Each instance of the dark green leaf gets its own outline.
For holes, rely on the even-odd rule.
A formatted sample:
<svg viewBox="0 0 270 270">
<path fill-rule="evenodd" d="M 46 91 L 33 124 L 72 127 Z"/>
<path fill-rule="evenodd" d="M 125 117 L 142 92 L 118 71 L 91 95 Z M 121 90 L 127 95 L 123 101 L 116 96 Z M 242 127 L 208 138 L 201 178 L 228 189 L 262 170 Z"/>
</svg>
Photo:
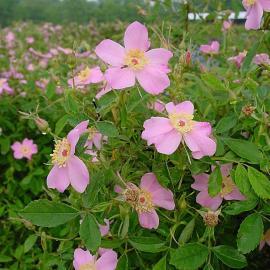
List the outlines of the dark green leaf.
<svg viewBox="0 0 270 270">
<path fill-rule="evenodd" d="M 218 123 L 216 127 L 216 129 L 215 127 L 217 133 L 223 133 L 228 131 L 236 125 L 238 118 L 234 115 L 230 115 L 232 116 L 224 117 L 218 122 Z"/>
<path fill-rule="evenodd" d="M 136 249 L 140 251 L 148 252 L 152 253 L 156 253 L 162 251 L 166 249 L 165 244 L 165 242 L 160 240 L 160 239 L 153 237 L 132 237 L 129 239 L 129 243 Z"/>
<path fill-rule="evenodd" d="M 166 268 L 166 256 L 162 258 L 158 261 L 158 263 L 154 265 L 153 270 L 166 270 L 167 266 Z"/>
<path fill-rule="evenodd" d="M 252 197 L 248 199 L 243 201 L 234 202 L 232 203 L 224 209 L 224 212 L 229 215 L 237 215 L 244 212 L 249 211 L 253 209 L 257 206 L 258 202 L 258 200 L 256 197 Z"/>
<path fill-rule="evenodd" d="M 215 168 L 211 174 L 209 178 L 208 187 L 208 192 L 211 197 L 213 197 L 217 195 L 221 190 L 222 186 L 222 175 L 219 167 L 215 167 Z"/>
<path fill-rule="evenodd" d="M 184 229 L 182 231 L 180 235 L 179 240 L 178 239 L 179 244 L 183 244 L 187 242 L 190 238 L 192 235 L 195 225 L 195 219 L 193 219 L 189 222 L 188 222 Z"/>
<path fill-rule="evenodd" d="M 251 188 L 248 177 L 248 174 L 244 166 L 240 164 L 238 164 L 235 173 L 235 178 L 234 176 L 235 182 L 237 186 L 241 192 L 242 193 L 247 195 L 250 194 L 250 190 Z"/>
<path fill-rule="evenodd" d="M 24 243 L 24 253 L 26 253 L 34 246 L 36 242 L 38 237 L 36 236 L 38 235 L 33 235 L 35 234 L 31 235 L 26 239 L 26 241 Z"/>
</svg>

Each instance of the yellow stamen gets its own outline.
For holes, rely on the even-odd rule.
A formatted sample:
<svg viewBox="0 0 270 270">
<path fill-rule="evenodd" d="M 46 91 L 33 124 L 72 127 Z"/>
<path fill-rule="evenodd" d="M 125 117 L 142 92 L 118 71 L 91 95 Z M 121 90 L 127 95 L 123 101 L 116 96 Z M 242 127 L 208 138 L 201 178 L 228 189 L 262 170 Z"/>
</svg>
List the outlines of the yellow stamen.
<svg viewBox="0 0 270 270">
<path fill-rule="evenodd" d="M 222 181 L 222 189 L 220 193 L 221 197 L 223 197 L 229 194 L 234 190 L 235 186 L 235 185 L 231 178 L 229 177 L 224 177 Z"/>
<path fill-rule="evenodd" d="M 66 165 L 66 163 L 69 158 L 70 154 L 71 146 L 67 139 L 65 138 L 64 138 L 61 140 L 56 141 L 55 148 L 53 151 L 53 153 L 51 155 L 52 159 L 52 163 L 59 166 L 60 167 L 65 167 Z"/>
<path fill-rule="evenodd" d="M 191 131 L 193 129 L 194 123 L 193 119 L 193 115 L 189 114 L 181 113 L 172 113 L 174 114 L 169 114 L 169 118 L 174 128 L 178 130 L 181 134 L 184 134 Z"/>
<path fill-rule="evenodd" d="M 258 0 L 245 0 L 244 3 L 245 5 L 249 7 L 250 6 L 254 5 L 257 1 Z"/>
<path fill-rule="evenodd" d="M 22 154 L 26 155 L 30 153 L 30 149 L 26 146 L 21 146 L 20 150 Z"/>
<path fill-rule="evenodd" d="M 88 140 L 93 140 L 94 135 L 97 133 L 97 129 L 94 127 L 89 127 L 88 129 L 89 137 L 88 135 Z"/>
<path fill-rule="evenodd" d="M 90 76 L 91 72 L 91 71 L 87 66 L 85 69 L 80 71 L 78 75 L 79 80 L 85 80 Z"/>
<path fill-rule="evenodd" d="M 80 266 L 79 269 L 80 270 L 96 270 L 95 263 L 93 262 L 91 262 Z"/>
<path fill-rule="evenodd" d="M 129 50 L 126 55 L 124 61 L 125 65 L 126 65 L 132 69 L 135 70 L 140 70 L 144 68 L 148 63 L 149 61 L 144 52 L 137 49 L 131 49 L 133 50 Z"/>
</svg>

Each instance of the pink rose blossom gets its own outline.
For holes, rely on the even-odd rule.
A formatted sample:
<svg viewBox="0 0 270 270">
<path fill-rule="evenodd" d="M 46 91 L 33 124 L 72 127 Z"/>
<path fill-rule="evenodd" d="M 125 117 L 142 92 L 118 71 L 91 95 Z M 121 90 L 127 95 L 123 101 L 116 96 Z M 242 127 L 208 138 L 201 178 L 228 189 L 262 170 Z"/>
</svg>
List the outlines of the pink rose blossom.
<svg viewBox="0 0 270 270">
<path fill-rule="evenodd" d="M 99 150 L 101 149 L 102 143 L 107 141 L 108 140 L 107 136 L 105 136 L 103 135 L 94 128 L 88 128 L 89 137 L 88 138 L 86 142 L 86 145 L 87 149 L 93 149 L 94 147 Z"/>
<path fill-rule="evenodd" d="M 155 209 L 156 207 L 160 207 L 169 210 L 173 210 L 175 207 L 174 199 L 173 198 L 173 194 L 170 190 L 163 187 L 159 184 L 155 174 L 151 173 L 146 173 L 141 179 L 140 187 L 138 187 L 132 183 L 128 183 L 125 190 L 118 186 L 115 187 L 115 191 L 123 196 L 124 200 L 128 203 L 137 211 L 140 225 L 144 228 L 150 229 L 154 229 L 158 228 L 159 224 L 159 218 Z"/>
<path fill-rule="evenodd" d="M 75 270 L 115 270 L 117 266 L 118 259 L 117 258 L 117 253 L 114 251 L 110 249 L 103 250 L 100 252 L 100 256 L 97 260 L 97 256 L 93 256 L 88 250 L 84 250 L 80 248 L 77 248 L 74 252 L 74 256 L 73 265 Z"/>
<path fill-rule="evenodd" d="M 240 192 L 237 187 L 232 180 L 230 176 L 230 172 L 232 168 L 232 164 L 221 165 L 221 171 L 223 179 L 222 182 L 222 188 L 219 194 L 212 198 L 208 193 L 208 187 L 209 175 L 204 173 L 198 175 L 194 175 L 195 182 L 190 186 L 194 189 L 200 191 L 196 198 L 196 202 L 202 206 L 210 209 L 214 211 L 218 209 L 224 199 L 227 200 L 244 200 L 246 199 Z"/>
<path fill-rule="evenodd" d="M 13 94 L 14 92 L 14 90 L 9 86 L 8 81 L 8 80 L 4 78 L 0 78 L 0 95 L 4 93 L 4 92 L 8 94 Z"/>
<path fill-rule="evenodd" d="M 43 90 L 45 90 L 49 82 L 49 79 L 41 78 L 43 79 L 41 79 L 35 83 L 37 87 L 38 87 Z"/>
<path fill-rule="evenodd" d="M 83 121 L 68 133 L 67 137 L 56 141 L 55 148 L 52 155 L 51 153 L 53 166 L 47 178 L 47 184 L 49 188 L 57 189 L 60 192 L 64 192 L 70 184 L 77 192 L 82 193 L 84 192 L 89 183 L 89 174 L 87 168 L 83 162 L 75 154 L 75 149 L 81 135 L 87 131 L 88 121 Z"/>
<path fill-rule="evenodd" d="M 206 45 L 202 45 L 200 46 L 200 50 L 202 53 L 209 54 L 218 54 L 220 46 L 219 42 L 217 41 L 212 41 L 211 43 Z"/>
<path fill-rule="evenodd" d="M 165 109 L 165 105 L 162 101 L 158 100 L 152 103 L 148 104 L 148 108 L 151 109 L 155 110 L 155 111 L 160 113 L 164 111 Z"/>
<path fill-rule="evenodd" d="M 30 36 L 26 38 L 26 42 L 29 44 L 33 44 L 35 40 L 34 37 Z"/>
<path fill-rule="evenodd" d="M 90 69 L 87 67 L 86 68 L 80 71 L 77 76 L 76 76 L 72 79 L 70 79 L 68 80 L 68 84 L 72 87 L 82 88 L 92 83 L 98 83 L 102 81 L 103 79 L 103 75 L 99 67 L 95 67 Z"/>
<path fill-rule="evenodd" d="M 168 61 L 174 55 L 168 50 L 161 48 L 149 50 L 150 44 L 147 28 L 139 22 L 134 22 L 128 26 L 125 32 L 124 39 L 124 47 L 114 41 L 107 39 L 102 41 L 95 49 L 96 54 L 105 62 L 110 65 L 105 74 L 105 78 L 113 89 L 121 89 L 134 86 L 136 78 L 137 79 L 142 88 L 147 92 L 154 95 L 160 94 L 170 85 L 170 81 L 167 75 L 169 71 L 168 66 Z"/>
<path fill-rule="evenodd" d="M 105 225 L 99 224 L 99 226 L 100 232 L 102 237 L 107 235 L 109 233 L 110 227 L 110 221 L 108 219 L 104 219 Z"/>
<path fill-rule="evenodd" d="M 26 138 L 21 142 L 17 142 L 19 141 L 14 142 L 11 148 L 13 151 L 14 158 L 17 159 L 28 158 L 26 159 L 30 160 L 32 159 L 32 155 L 37 153 L 38 152 L 37 145 L 32 142 L 34 141 Z"/>
<path fill-rule="evenodd" d="M 241 68 L 242 65 L 247 54 L 247 51 L 242 51 L 244 52 L 241 52 L 236 56 L 228 58 L 228 61 L 233 63 L 238 67 L 236 68 Z"/>
<path fill-rule="evenodd" d="M 270 229 L 268 229 L 263 236 L 260 242 L 259 250 L 262 250 L 266 243 L 269 247 L 270 245 Z"/>
<path fill-rule="evenodd" d="M 256 54 L 254 58 L 253 59 L 253 63 L 255 63 L 257 65 L 270 65 L 270 62 L 269 55 L 265 53 L 260 53 L 262 54 Z"/>
<path fill-rule="evenodd" d="M 229 30 L 230 30 L 230 29 L 232 26 L 232 21 L 223 21 L 222 27 L 222 31 L 225 32 Z"/>
<path fill-rule="evenodd" d="M 7 47 L 10 48 L 14 46 L 14 41 L 15 43 L 16 38 L 15 34 L 12 32 L 10 31 L 6 34 L 5 38 L 6 44 L 7 42 Z"/>
<path fill-rule="evenodd" d="M 69 55 L 73 53 L 73 50 L 69 48 L 65 48 L 58 46 L 57 49 L 59 51 L 65 54 L 65 55 Z"/>
<path fill-rule="evenodd" d="M 164 154 L 169 155 L 175 152 L 182 141 L 186 142 L 185 143 L 192 152 L 192 156 L 196 159 L 200 159 L 204 156 L 211 156 L 215 154 L 216 150 L 216 142 L 210 137 L 212 131 L 210 123 L 206 122 L 198 122 L 193 120 L 194 106 L 190 101 L 185 101 L 176 105 L 172 102 L 166 104 L 165 106 L 168 114 L 168 118 L 162 117 L 152 117 L 144 122 L 144 130 L 142 133 L 142 138 L 146 140 L 148 145 L 154 144 L 158 152 Z"/>
<path fill-rule="evenodd" d="M 255 30 L 260 28 L 261 22 L 263 16 L 263 12 L 266 11 L 266 12 L 270 12 L 270 1 L 268 0 L 243 0 L 242 2 L 247 12 L 245 27 L 247 30 L 254 29 L 256 29 Z"/>
</svg>

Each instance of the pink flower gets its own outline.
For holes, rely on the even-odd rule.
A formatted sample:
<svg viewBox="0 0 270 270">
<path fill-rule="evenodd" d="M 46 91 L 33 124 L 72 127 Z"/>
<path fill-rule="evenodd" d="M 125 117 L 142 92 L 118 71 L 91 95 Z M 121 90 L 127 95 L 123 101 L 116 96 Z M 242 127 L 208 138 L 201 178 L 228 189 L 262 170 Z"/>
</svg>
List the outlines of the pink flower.
<svg viewBox="0 0 270 270">
<path fill-rule="evenodd" d="M 266 11 L 266 12 L 270 12 L 270 1 L 268 0 L 244 0 L 242 1 L 243 5 L 247 11 L 247 17 L 245 25 L 245 27 L 247 30 L 254 29 L 256 29 L 255 30 L 260 28 L 261 22 L 263 16 L 263 12 Z"/>
<path fill-rule="evenodd" d="M 260 242 L 259 250 L 262 250 L 266 243 L 269 247 L 270 245 L 270 229 L 268 229 L 263 236 Z"/>
<path fill-rule="evenodd" d="M 230 29 L 232 26 L 232 21 L 223 21 L 222 27 L 222 31 L 225 32 L 229 30 L 230 30 Z"/>
<path fill-rule="evenodd" d="M 67 137 L 56 141 L 55 148 L 52 155 L 51 153 L 53 166 L 47 178 L 47 184 L 49 188 L 57 189 L 60 192 L 64 192 L 70 184 L 78 193 L 83 193 L 89 183 L 89 174 L 87 168 L 83 162 L 75 154 L 75 149 L 81 134 L 86 133 L 88 121 L 83 121 L 68 133 Z"/>
<path fill-rule="evenodd" d="M 77 248 L 74 252 L 74 256 L 73 265 L 75 270 L 115 270 L 117 266 L 118 259 L 117 258 L 117 254 L 115 251 L 111 250 L 106 250 L 105 252 L 101 252 L 100 256 L 97 260 L 97 256 L 93 256 L 88 250 L 84 250 L 80 248 Z"/>
<path fill-rule="evenodd" d="M 68 82 L 68 84 L 72 87 L 82 88 L 86 85 L 88 85 L 92 83 L 97 83 L 102 81 L 103 79 L 103 75 L 99 67 L 95 67 L 91 69 L 90 70 L 87 66 L 86 68 L 80 71 L 77 76 L 76 75 L 73 79 L 69 79 Z"/>
<path fill-rule="evenodd" d="M 87 131 L 89 134 L 88 138 L 86 142 L 86 145 L 87 149 L 94 149 L 92 148 L 96 147 L 96 149 L 100 150 L 103 142 L 106 142 L 108 138 L 106 138 L 108 137 L 103 135 L 94 128 L 92 127 L 93 128 L 88 128 L 88 131 Z"/>
<path fill-rule="evenodd" d="M 213 41 L 208 45 L 202 45 L 200 46 L 200 50 L 202 53 L 209 54 L 218 54 L 220 46 L 219 42 L 217 41 Z"/>
<path fill-rule="evenodd" d="M 121 187 L 117 186 L 115 188 L 116 193 L 121 193 L 125 201 L 130 204 L 132 208 L 133 208 L 137 211 L 140 225 L 145 228 L 150 229 L 154 229 L 158 228 L 159 224 L 159 218 L 155 209 L 157 207 L 161 207 L 168 210 L 173 210 L 175 207 L 175 205 L 173 197 L 173 193 L 168 189 L 163 188 L 158 182 L 158 181 L 154 173 L 146 173 L 141 179 L 140 187 L 139 188 L 135 185 L 131 183 L 128 183 L 126 189 L 123 190 Z"/>
<path fill-rule="evenodd" d="M 152 109 L 160 113 L 164 111 L 165 109 L 165 105 L 162 101 L 158 100 L 152 103 L 148 104 L 148 108 L 151 109 Z"/>
<path fill-rule="evenodd" d="M 37 145 L 32 142 L 34 141 L 26 138 L 21 142 L 17 142 L 19 141 L 14 142 L 12 146 L 11 147 L 13 151 L 14 158 L 17 159 L 28 158 L 26 159 L 30 160 L 32 159 L 32 155 L 37 153 L 38 152 Z"/>
<path fill-rule="evenodd" d="M 109 233 L 110 227 L 110 221 L 108 219 L 104 219 L 105 225 L 103 225 L 99 224 L 99 226 L 100 232 L 102 237 L 107 235 Z"/>
<path fill-rule="evenodd" d="M 26 42 L 29 44 L 33 44 L 35 40 L 34 37 L 30 36 L 26 38 Z"/>
<path fill-rule="evenodd" d="M 58 46 L 57 49 L 59 51 L 65 54 L 65 55 L 69 55 L 73 53 L 73 50 L 69 48 L 65 48 Z"/>
<path fill-rule="evenodd" d="M 49 82 L 49 79 L 41 78 L 43 79 L 41 79 L 35 83 L 37 87 L 38 87 L 43 90 L 45 90 Z"/>
<path fill-rule="evenodd" d="M 162 93 L 170 84 L 167 74 L 169 72 L 168 65 L 168 61 L 174 55 L 169 51 L 163 48 L 153 49 L 148 51 L 150 45 L 147 28 L 139 22 L 134 22 L 128 26 L 125 32 L 124 39 L 124 43 L 125 47 L 123 47 L 119 44 L 109 39 L 103 40 L 95 49 L 96 54 L 105 62 L 110 65 L 109 69 L 106 71 L 105 76 L 106 79 L 113 89 L 121 89 L 134 86 L 135 84 L 135 79 L 137 79 L 139 83 L 146 92 L 155 95 Z"/>
<path fill-rule="evenodd" d="M 0 95 L 4 93 L 4 92 L 8 94 L 13 94 L 14 92 L 14 90 L 9 86 L 8 81 L 8 80 L 4 78 L 0 78 Z"/>
<path fill-rule="evenodd" d="M 245 58 L 247 54 L 247 51 L 242 51 L 244 52 L 241 52 L 236 56 L 228 58 L 228 61 L 232 62 L 238 67 L 236 68 L 241 68 L 242 64 L 243 63 Z"/>
<path fill-rule="evenodd" d="M 253 63 L 255 63 L 257 65 L 270 65 L 270 62 L 269 55 L 265 53 L 260 53 L 262 54 L 256 54 L 254 58 L 253 59 Z"/>
<path fill-rule="evenodd" d="M 200 191 L 196 198 L 196 202 L 202 206 L 210 209 L 214 211 L 218 209 L 224 199 L 227 200 L 244 200 L 246 199 L 240 192 L 232 180 L 230 176 L 230 172 L 232 168 L 232 164 L 221 165 L 221 171 L 223 179 L 222 180 L 222 188 L 219 194 L 212 198 L 208 193 L 208 187 L 209 175 L 204 173 L 198 175 L 194 175 L 195 182 L 190 186 L 194 189 Z"/>
<path fill-rule="evenodd" d="M 109 92 L 113 90 L 111 86 L 106 82 L 105 81 L 105 86 L 96 94 L 95 98 L 98 100 L 103 96 Z"/>
<path fill-rule="evenodd" d="M 207 122 L 198 122 L 193 120 L 194 106 L 190 101 L 185 101 L 176 105 L 172 102 L 166 104 L 165 106 L 168 114 L 168 118 L 162 117 L 152 117 L 144 122 L 144 130 L 142 133 L 142 138 L 146 140 L 148 145 L 154 144 L 158 152 L 160 153 L 169 155 L 175 152 L 182 140 L 183 140 L 188 147 L 192 152 L 192 156 L 196 159 L 200 159 L 204 156 L 211 156 L 215 154 L 216 148 L 216 144 L 214 140 L 210 138 L 211 134 L 211 125 Z"/>
</svg>

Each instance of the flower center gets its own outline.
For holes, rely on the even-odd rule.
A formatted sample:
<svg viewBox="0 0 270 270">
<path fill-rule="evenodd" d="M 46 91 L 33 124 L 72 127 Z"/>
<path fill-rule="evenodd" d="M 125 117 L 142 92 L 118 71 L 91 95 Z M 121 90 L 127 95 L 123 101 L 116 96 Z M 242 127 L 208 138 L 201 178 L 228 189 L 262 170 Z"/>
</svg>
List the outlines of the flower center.
<svg viewBox="0 0 270 270">
<path fill-rule="evenodd" d="M 231 193 L 235 187 L 235 185 L 231 178 L 229 177 L 224 177 L 222 183 L 222 189 L 220 193 L 221 197 L 223 197 Z"/>
<path fill-rule="evenodd" d="M 87 66 L 85 69 L 79 72 L 78 76 L 79 80 L 86 80 L 90 75 L 91 71 Z"/>
<path fill-rule="evenodd" d="M 56 141 L 55 148 L 53 151 L 53 153 L 51 155 L 52 159 L 52 163 L 59 166 L 60 167 L 65 167 L 70 154 L 71 145 L 70 144 L 66 138 L 64 138 L 61 140 Z"/>
<path fill-rule="evenodd" d="M 135 70 L 140 70 L 144 68 L 146 64 L 148 64 L 149 61 L 147 57 L 146 57 L 144 52 L 137 49 L 131 49 L 133 50 L 129 50 L 126 55 L 124 61 L 125 65 L 126 65 L 132 69 Z"/>
<path fill-rule="evenodd" d="M 249 7 L 253 5 L 258 1 L 256 0 L 244 0 L 244 4 Z"/>
<path fill-rule="evenodd" d="M 184 134 L 191 131 L 193 129 L 194 121 L 192 120 L 194 115 L 188 114 L 180 113 L 182 114 L 169 114 L 169 118 L 173 127 L 177 130 L 182 134 Z"/>
<path fill-rule="evenodd" d="M 96 270 L 95 263 L 93 262 L 89 262 L 89 263 L 81 265 L 79 268 L 79 270 Z"/>
<path fill-rule="evenodd" d="M 26 146 L 21 146 L 20 150 L 23 155 L 26 155 L 30 153 L 30 149 Z"/>
<path fill-rule="evenodd" d="M 88 130 L 89 135 L 88 136 L 88 140 L 91 140 L 89 141 L 93 140 L 94 137 L 97 132 L 97 129 L 94 127 L 89 127 Z"/>
</svg>

